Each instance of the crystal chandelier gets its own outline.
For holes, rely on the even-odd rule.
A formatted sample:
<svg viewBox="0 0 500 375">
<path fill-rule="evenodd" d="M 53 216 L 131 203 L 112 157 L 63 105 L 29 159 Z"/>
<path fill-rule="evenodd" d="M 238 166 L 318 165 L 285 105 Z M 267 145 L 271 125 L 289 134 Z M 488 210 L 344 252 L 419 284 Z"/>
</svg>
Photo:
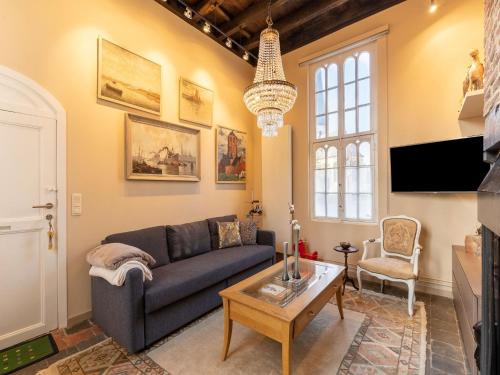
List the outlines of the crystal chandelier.
<svg viewBox="0 0 500 375">
<path fill-rule="evenodd" d="M 286 81 L 283 69 L 280 49 L 279 34 L 277 30 L 272 28 L 273 23 L 270 15 L 271 4 L 270 0 L 267 19 L 266 19 L 268 27 L 261 32 L 260 37 L 259 54 L 256 72 L 253 84 L 246 88 L 244 94 L 244 101 L 248 109 L 257 116 L 257 126 L 262 129 L 263 136 L 270 137 L 277 136 L 279 128 L 283 126 L 283 115 L 291 109 L 297 96 L 297 91 L 296 86 Z"/>
</svg>

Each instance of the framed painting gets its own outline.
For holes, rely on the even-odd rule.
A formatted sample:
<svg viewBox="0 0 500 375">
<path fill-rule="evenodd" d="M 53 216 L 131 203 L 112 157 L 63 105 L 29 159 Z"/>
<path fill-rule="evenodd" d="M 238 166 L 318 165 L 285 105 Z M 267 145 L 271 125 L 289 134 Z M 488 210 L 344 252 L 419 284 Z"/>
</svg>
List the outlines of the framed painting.
<svg viewBox="0 0 500 375">
<path fill-rule="evenodd" d="M 213 98 L 214 96 L 212 91 L 188 80 L 183 78 L 180 79 L 179 96 L 179 119 L 185 121 L 210 127 L 212 126 L 213 108 Z"/>
<path fill-rule="evenodd" d="M 216 130 L 216 183 L 246 183 L 246 158 L 247 136 L 245 132 L 219 126 Z"/>
<path fill-rule="evenodd" d="M 200 181 L 200 130 L 134 115 L 126 114 L 126 179 L 137 180 L 195 181 Z"/>
<path fill-rule="evenodd" d="M 103 38 L 99 38 L 98 77 L 98 98 L 107 101 L 130 107 L 136 109 L 157 115 L 161 115 L 161 65 L 158 64 L 125 49 Z"/>
</svg>

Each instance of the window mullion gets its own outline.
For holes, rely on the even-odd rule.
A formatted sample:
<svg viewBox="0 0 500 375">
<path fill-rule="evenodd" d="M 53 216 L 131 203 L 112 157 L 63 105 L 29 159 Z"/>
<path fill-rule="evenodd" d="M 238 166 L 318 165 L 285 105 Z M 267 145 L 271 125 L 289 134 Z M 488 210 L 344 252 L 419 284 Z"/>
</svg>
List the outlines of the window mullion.
<svg viewBox="0 0 500 375">
<path fill-rule="evenodd" d="M 345 121 L 345 109 L 344 92 L 345 88 L 343 59 L 339 58 L 338 67 L 339 65 L 338 74 L 338 97 L 339 101 L 338 106 L 339 139 L 338 144 L 339 155 L 338 159 L 339 165 L 339 169 L 338 186 L 339 196 L 338 203 L 339 217 L 340 221 L 345 219 L 345 192 L 344 188 L 345 184 L 345 154 L 343 138 L 344 137 Z"/>
<path fill-rule="evenodd" d="M 345 110 L 344 99 L 344 92 L 345 88 L 344 81 L 344 72 L 342 60 L 339 60 L 338 67 L 339 65 L 338 72 L 338 106 L 339 112 L 338 110 L 339 135 L 339 139 L 342 139 L 344 135 L 344 114 Z"/>
<path fill-rule="evenodd" d="M 325 138 L 328 138 L 329 130 L 328 111 L 328 101 L 329 97 L 328 80 L 328 65 L 327 63 L 324 67 L 325 71 L 325 104 L 324 102 L 325 108 L 324 107 L 325 117 Z"/>
<path fill-rule="evenodd" d="M 339 139 L 339 155 L 340 155 L 339 159 L 340 163 L 339 174 L 339 204 L 338 202 L 339 208 L 339 218 L 344 221 L 345 217 L 345 180 L 344 182 L 345 176 L 345 152 L 343 139 Z"/>
<path fill-rule="evenodd" d="M 357 218 L 355 219 L 359 220 L 360 218 L 360 161 L 359 163 L 360 156 L 359 147 L 360 143 L 359 142 L 356 146 L 357 153 L 356 166 L 357 186 L 357 198 L 356 196 L 357 204 Z"/>
<path fill-rule="evenodd" d="M 325 154 L 324 167 L 325 165 L 324 174 L 324 200 L 325 198 L 324 202 L 325 218 L 328 218 L 328 207 L 327 200 L 328 196 L 327 185 L 327 172 L 328 168 L 327 164 L 328 160 L 328 153 L 329 147 L 325 147 Z"/>
<path fill-rule="evenodd" d="M 355 58 L 355 75 L 354 80 L 355 94 L 355 108 L 354 106 L 355 114 L 355 124 L 356 134 L 360 133 L 359 132 L 359 120 L 358 109 L 359 99 L 358 101 L 359 92 L 358 83 L 359 85 L 358 74 L 358 63 L 359 53 Z"/>
</svg>

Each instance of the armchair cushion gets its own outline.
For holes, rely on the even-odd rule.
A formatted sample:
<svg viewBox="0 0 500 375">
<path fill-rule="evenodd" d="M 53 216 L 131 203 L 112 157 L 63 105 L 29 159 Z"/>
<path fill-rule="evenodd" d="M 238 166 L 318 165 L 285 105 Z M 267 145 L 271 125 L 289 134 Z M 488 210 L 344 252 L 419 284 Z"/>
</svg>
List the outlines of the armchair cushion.
<svg viewBox="0 0 500 375">
<path fill-rule="evenodd" d="M 417 227 L 418 227 L 416 222 L 412 220 L 403 218 L 390 218 L 384 220 L 382 225 L 383 227 L 383 246 L 385 251 L 400 254 L 406 256 L 412 256 L 416 243 Z"/>
<path fill-rule="evenodd" d="M 376 258 L 372 258 L 360 261 L 357 266 L 367 271 L 388 276 L 395 279 L 403 279 L 401 280 L 415 279 L 417 278 L 412 269 L 413 265 L 406 261 L 393 258 L 386 258 L 378 257 Z"/>
</svg>

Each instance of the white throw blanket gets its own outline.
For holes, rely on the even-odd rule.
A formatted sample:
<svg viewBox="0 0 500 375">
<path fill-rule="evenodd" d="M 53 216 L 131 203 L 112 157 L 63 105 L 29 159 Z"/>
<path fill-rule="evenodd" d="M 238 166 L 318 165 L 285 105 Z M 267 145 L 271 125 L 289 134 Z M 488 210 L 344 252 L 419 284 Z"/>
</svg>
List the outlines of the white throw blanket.
<svg viewBox="0 0 500 375">
<path fill-rule="evenodd" d="M 90 268 L 89 275 L 103 278 L 111 284 L 118 286 L 122 286 L 125 281 L 127 272 L 132 269 L 137 268 L 141 269 L 143 274 L 143 281 L 148 280 L 152 281 L 152 274 L 150 269 L 145 265 L 139 261 L 132 260 L 123 264 L 115 270 L 112 270 L 101 267 L 93 266 Z"/>
</svg>

